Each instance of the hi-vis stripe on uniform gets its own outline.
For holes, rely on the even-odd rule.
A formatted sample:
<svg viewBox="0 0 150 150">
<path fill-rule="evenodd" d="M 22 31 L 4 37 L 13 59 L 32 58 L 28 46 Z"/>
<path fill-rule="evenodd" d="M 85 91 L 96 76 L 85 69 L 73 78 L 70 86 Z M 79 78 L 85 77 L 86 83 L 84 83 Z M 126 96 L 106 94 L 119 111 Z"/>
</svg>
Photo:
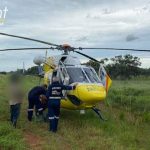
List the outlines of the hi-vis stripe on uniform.
<svg viewBox="0 0 150 150">
<path fill-rule="evenodd" d="M 99 71 L 99 75 L 101 79 L 102 83 L 104 86 L 106 90 L 107 93 L 112 83 L 112 81 L 106 72 L 106 71 L 102 65 L 100 65 Z"/>
<path fill-rule="evenodd" d="M 59 89 L 61 89 L 61 87 L 52 87 L 52 90 Z"/>
<path fill-rule="evenodd" d="M 49 97 L 49 99 L 61 99 L 61 97 Z"/>
<path fill-rule="evenodd" d="M 33 111 L 35 109 L 28 109 L 28 111 Z"/>
<path fill-rule="evenodd" d="M 54 118 L 59 119 L 59 117 L 58 116 L 54 116 Z"/>
<path fill-rule="evenodd" d="M 39 110 L 38 108 L 38 111 L 42 111 L 43 109 L 44 108 L 40 108 Z"/>
<path fill-rule="evenodd" d="M 51 120 L 55 119 L 55 117 L 49 117 L 49 120 Z"/>
</svg>

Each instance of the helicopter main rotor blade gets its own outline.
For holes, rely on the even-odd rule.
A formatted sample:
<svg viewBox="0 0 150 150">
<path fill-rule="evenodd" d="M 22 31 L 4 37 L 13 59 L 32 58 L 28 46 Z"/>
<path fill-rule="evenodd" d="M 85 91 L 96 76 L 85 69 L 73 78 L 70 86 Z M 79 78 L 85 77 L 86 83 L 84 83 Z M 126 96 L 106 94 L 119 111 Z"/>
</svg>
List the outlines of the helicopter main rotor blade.
<svg viewBox="0 0 150 150">
<path fill-rule="evenodd" d="M 150 52 L 150 51 L 148 48 L 147 50 L 141 49 L 131 49 L 117 48 L 101 48 L 103 47 L 99 48 L 95 48 L 91 47 L 91 48 L 86 47 L 88 48 L 82 47 L 84 48 L 80 47 L 78 48 L 73 48 L 76 49 L 82 50 L 87 49 L 93 49 L 106 50 L 111 50 L 124 51 L 137 51 Z"/>
<path fill-rule="evenodd" d="M 37 47 L 39 48 L 21 48 L 7 49 L 0 49 L 0 51 L 18 51 L 31 50 L 42 50 L 45 49 L 43 50 L 48 49 L 56 49 L 54 47 L 46 48 L 41 48 Z"/>
<path fill-rule="evenodd" d="M 61 46 L 59 45 L 48 42 L 43 41 L 31 38 L 20 36 L 14 35 L 3 33 L 0 32 L 0 36 L 1 35 L 12 37 L 23 39 L 37 42 L 49 45 L 54 46 Z"/>
<path fill-rule="evenodd" d="M 80 52 L 76 51 L 73 51 L 79 54 L 88 58 L 96 62 L 101 63 L 99 61 L 92 57 Z"/>
</svg>

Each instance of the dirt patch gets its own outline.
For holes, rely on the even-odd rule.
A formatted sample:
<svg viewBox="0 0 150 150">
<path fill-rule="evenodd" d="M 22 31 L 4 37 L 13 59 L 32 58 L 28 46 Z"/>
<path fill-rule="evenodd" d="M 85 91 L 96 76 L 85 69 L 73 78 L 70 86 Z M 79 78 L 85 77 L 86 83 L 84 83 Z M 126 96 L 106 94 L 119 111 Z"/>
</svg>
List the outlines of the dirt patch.
<svg viewBox="0 0 150 150">
<path fill-rule="evenodd" d="M 28 132 L 27 131 L 24 135 L 25 140 L 29 146 L 31 150 L 42 150 L 43 141 L 41 137 L 32 133 Z"/>
</svg>

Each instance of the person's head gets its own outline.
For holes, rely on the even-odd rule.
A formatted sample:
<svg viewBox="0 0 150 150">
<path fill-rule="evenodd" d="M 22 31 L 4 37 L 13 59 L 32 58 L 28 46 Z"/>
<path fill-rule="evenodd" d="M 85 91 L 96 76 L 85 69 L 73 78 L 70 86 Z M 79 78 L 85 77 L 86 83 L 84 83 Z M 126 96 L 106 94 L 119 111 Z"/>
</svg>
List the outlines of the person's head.
<svg viewBox="0 0 150 150">
<path fill-rule="evenodd" d="M 47 97 L 46 96 L 42 94 L 41 96 L 40 94 L 40 100 L 42 104 L 46 104 L 47 100 Z"/>
<path fill-rule="evenodd" d="M 21 80 L 21 76 L 19 74 L 15 73 L 13 73 L 10 77 L 10 82 L 13 83 L 19 83 Z"/>
</svg>

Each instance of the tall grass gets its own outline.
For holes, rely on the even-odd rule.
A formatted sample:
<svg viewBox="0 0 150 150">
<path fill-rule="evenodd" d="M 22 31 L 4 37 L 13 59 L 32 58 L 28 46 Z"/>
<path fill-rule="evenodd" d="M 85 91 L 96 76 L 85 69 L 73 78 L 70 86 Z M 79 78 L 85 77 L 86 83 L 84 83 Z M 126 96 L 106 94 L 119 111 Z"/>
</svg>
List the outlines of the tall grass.
<svg viewBox="0 0 150 150">
<path fill-rule="evenodd" d="M 143 117 L 143 121 L 150 122 L 150 80 L 142 79 L 144 80 L 134 80 L 122 81 L 118 81 L 120 82 L 119 84 L 116 80 L 115 84 L 109 92 L 109 94 L 107 98 L 107 100 L 111 106 L 125 110 L 130 111 L 134 114 L 137 114 L 142 116 Z M 117 82 L 118 84 L 116 84 Z"/>
<path fill-rule="evenodd" d="M 10 125 L 9 120 L 9 109 L 7 93 L 5 90 L 8 80 L 8 76 L 0 76 L 0 149 L 5 150 L 24 150 L 32 149 L 30 144 L 25 139 L 25 134 L 31 133 L 36 136 L 40 138 L 39 144 L 34 146 L 34 149 L 53 150 L 65 149 L 72 150 L 101 150 L 99 149 L 106 150 L 150 150 L 149 126 L 150 120 L 149 121 L 150 105 L 150 81 L 146 79 L 134 79 L 127 81 L 114 81 L 112 87 L 109 92 L 107 97 L 106 104 L 102 103 L 97 106 L 101 109 L 108 121 L 104 122 L 99 119 L 95 113 L 91 110 L 86 111 L 86 115 L 80 115 L 78 111 L 61 110 L 61 117 L 59 123 L 59 128 L 58 133 L 52 134 L 48 132 L 48 123 L 43 123 L 35 122 L 29 123 L 27 120 L 27 94 L 25 97 L 17 129 L 15 129 Z M 39 83 L 39 79 L 35 77 L 26 76 L 24 80 L 24 84 L 26 93 L 34 86 Z"/>
</svg>

